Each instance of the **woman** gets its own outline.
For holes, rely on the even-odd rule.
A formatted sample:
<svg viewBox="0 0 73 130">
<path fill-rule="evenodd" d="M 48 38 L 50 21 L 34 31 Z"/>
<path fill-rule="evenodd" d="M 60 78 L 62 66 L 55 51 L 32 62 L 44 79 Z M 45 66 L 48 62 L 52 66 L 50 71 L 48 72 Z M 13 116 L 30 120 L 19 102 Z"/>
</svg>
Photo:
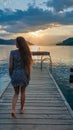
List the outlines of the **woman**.
<svg viewBox="0 0 73 130">
<path fill-rule="evenodd" d="M 11 82 L 14 88 L 14 93 L 15 91 L 13 98 L 12 105 L 12 109 L 11 113 L 12 117 L 16 118 L 16 114 L 15 109 L 18 98 L 19 92 L 20 89 L 21 91 L 21 102 L 20 113 L 23 113 L 24 111 L 25 95 L 25 91 L 26 87 L 29 83 L 30 77 L 30 73 L 32 62 L 32 58 L 30 50 L 26 41 L 23 37 L 17 37 L 16 40 L 16 45 L 17 49 L 16 50 L 12 50 L 10 53 L 9 68 L 9 73 L 11 80 Z"/>
</svg>

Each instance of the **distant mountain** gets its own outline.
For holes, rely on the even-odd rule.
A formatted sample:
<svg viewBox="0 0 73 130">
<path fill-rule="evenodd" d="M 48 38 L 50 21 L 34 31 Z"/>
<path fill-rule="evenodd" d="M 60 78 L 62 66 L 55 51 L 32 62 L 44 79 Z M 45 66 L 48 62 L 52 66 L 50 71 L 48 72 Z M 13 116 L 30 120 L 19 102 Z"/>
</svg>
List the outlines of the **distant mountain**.
<svg viewBox="0 0 73 130">
<path fill-rule="evenodd" d="M 4 39 L 0 39 L 0 44 L 3 45 L 15 45 L 15 39 L 6 40 Z"/>
<path fill-rule="evenodd" d="M 60 43 L 56 44 L 57 45 L 62 45 L 63 46 L 64 45 L 69 46 L 73 46 L 73 37 L 69 38 L 65 40 Z"/>
<path fill-rule="evenodd" d="M 15 45 L 16 44 L 16 40 L 14 39 L 4 40 L 6 39 L 0 39 L 0 45 Z M 30 45 L 34 45 L 28 41 L 26 42 Z"/>
</svg>

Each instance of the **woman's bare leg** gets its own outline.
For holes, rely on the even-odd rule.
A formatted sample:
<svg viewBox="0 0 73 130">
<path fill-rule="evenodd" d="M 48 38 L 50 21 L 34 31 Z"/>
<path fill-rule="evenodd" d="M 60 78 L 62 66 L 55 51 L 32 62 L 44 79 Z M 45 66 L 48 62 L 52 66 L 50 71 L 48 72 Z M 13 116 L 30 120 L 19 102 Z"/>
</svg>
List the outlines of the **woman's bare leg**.
<svg viewBox="0 0 73 130">
<path fill-rule="evenodd" d="M 15 116 L 15 109 L 18 98 L 19 92 L 19 87 L 14 87 L 14 91 L 15 91 L 12 102 L 12 116 L 16 117 Z"/>
<path fill-rule="evenodd" d="M 25 89 L 26 89 L 23 85 L 21 88 L 21 104 L 20 113 L 23 113 L 24 112 L 24 108 L 25 98 Z"/>
</svg>

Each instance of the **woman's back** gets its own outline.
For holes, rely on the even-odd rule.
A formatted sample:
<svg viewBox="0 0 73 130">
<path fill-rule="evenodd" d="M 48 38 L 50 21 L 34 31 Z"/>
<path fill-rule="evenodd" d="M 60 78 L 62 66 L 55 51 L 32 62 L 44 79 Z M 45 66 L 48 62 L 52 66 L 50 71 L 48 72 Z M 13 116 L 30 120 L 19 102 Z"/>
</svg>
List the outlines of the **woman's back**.
<svg viewBox="0 0 73 130">
<path fill-rule="evenodd" d="M 20 55 L 20 54 L 19 50 L 13 50 L 12 49 L 11 54 L 13 58 L 13 71 L 11 77 L 11 81 L 14 87 L 15 86 L 23 86 L 23 85 L 27 86 L 29 82 L 28 78 L 27 80 L 27 75 L 26 71 L 23 67 L 23 61 Z"/>
<path fill-rule="evenodd" d="M 11 53 L 13 57 L 13 67 L 14 71 L 16 69 L 21 69 L 23 65 L 22 66 L 23 62 L 18 49 L 16 50 L 12 50 Z"/>
</svg>

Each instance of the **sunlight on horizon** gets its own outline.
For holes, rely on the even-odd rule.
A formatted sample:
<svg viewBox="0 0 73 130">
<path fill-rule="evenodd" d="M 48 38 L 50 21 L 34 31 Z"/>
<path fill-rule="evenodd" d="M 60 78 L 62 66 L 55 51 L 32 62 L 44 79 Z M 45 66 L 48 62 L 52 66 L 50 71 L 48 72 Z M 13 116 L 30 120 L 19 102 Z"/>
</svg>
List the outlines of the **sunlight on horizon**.
<svg viewBox="0 0 73 130">
<path fill-rule="evenodd" d="M 40 46 L 34 45 L 30 47 L 31 51 L 36 51 L 36 52 L 40 50 Z"/>
<path fill-rule="evenodd" d="M 48 28 L 41 30 L 30 32 L 27 33 L 23 35 L 27 40 L 36 45 L 50 45 L 55 44 L 64 40 L 70 37 L 73 37 L 73 29 L 72 31 L 73 26 L 71 25 L 68 26 L 64 25 L 59 25 L 57 26 L 56 24 L 56 26 L 49 28 Z"/>
<path fill-rule="evenodd" d="M 30 32 L 29 34 L 33 36 L 38 36 L 38 38 L 41 34 L 42 30 L 37 30 L 39 31 Z"/>
<path fill-rule="evenodd" d="M 48 28 L 41 30 L 35 31 L 24 33 L 17 33 L 11 34 L 13 33 L 9 33 L 8 32 L 4 30 L 0 30 L 1 37 L 0 38 L 3 38 L 4 34 L 6 35 L 5 38 L 3 39 L 14 39 L 19 36 L 23 36 L 26 40 L 35 45 L 52 45 L 60 42 L 70 37 L 73 37 L 73 28 L 72 30 L 73 26 L 73 25 L 65 26 L 67 25 L 58 25 L 57 27 L 57 25 L 50 28 Z M 8 37 L 7 34 L 8 34 L 10 35 Z"/>
</svg>

